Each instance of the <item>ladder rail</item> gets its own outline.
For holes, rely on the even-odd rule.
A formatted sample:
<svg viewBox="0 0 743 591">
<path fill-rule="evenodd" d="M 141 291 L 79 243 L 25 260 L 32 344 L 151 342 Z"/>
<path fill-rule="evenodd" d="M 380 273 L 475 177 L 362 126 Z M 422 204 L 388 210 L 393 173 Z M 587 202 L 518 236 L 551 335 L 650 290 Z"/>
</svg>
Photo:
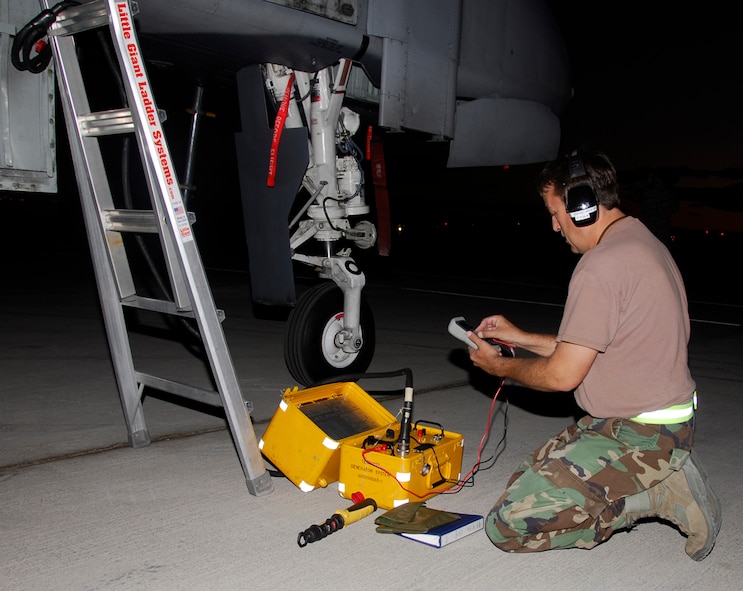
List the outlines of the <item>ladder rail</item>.
<svg viewBox="0 0 743 591">
<path fill-rule="evenodd" d="M 87 96 L 73 91 L 84 87 L 79 68 L 74 67 L 77 63 L 75 43 L 72 37 L 49 36 L 56 64 L 64 63 L 73 64 L 68 68 L 57 67 L 56 72 L 61 103 L 67 126 L 67 132 L 73 158 L 73 162 L 91 253 L 115 376 L 129 436 L 129 442 L 132 447 L 141 447 L 150 444 L 150 437 L 145 421 L 137 382 L 135 378 L 130 343 L 125 337 L 126 325 L 122 308 L 116 304 L 119 298 L 135 295 L 134 284 L 129 269 L 125 249 L 112 246 L 123 241 L 119 233 L 104 232 L 100 217 L 102 207 L 113 208 L 113 199 L 107 182 L 96 182 L 96 177 L 89 174 L 88 170 L 97 170 L 105 174 L 102 155 L 98 143 L 89 141 L 76 128 L 75 123 L 79 114 L 89 112 Z M 120 270 L 121 274 L 115 274 L 113 269 Z"/>
</svg>

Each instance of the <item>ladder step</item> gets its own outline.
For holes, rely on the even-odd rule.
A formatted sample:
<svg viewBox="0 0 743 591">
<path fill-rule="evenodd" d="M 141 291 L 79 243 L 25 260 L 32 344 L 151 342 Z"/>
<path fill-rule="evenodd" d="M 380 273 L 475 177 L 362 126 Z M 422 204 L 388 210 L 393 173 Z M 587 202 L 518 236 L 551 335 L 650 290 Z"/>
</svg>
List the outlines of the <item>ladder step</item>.
<svg viewBox="0 0 743 591">
<path fill-rule="evenodd" d="M 145 297 L 136 295 L 121 298 L 121 304 L 128 307 L 152 311 L 171 315 L 191 318 L 195 318 L 195 311 L 191 308 L 180 309 L 171 301 Z M 217 318 L 220 323 L 225 320 L 226 316 L 223 309 L 216 309 Z"/>
<path fill-rule="evenodd" d="M 159 233 L 161 229 L 153 210 L 113 209 L 102 210 L 104 222 L 108 230 L 119 232 L 148 233 Z M 192 225 L 196 222 L 196 213 L 188 211 L 187 214 L 189 222 Z"/>
<path fill-rule="evenodd" d="M 87 137 L 95 137 L 134 132 L 135 129 L 131 110 L 124 108 L 87 114 L 78 116 L 80 127 L 83 134 Z"/>
<path fill-rule="evenodd" d="M 177 395 L 192 400 L 213 406 L 220 407 L 224 407 L 221 398 L 217 391 L 205 389 L 156 376 L 140 372 L 135 372 L 137 382 L 145 386 L 161 391 Z"/>
<path fill-rule="evenodd" d="M 54 36 L 67 36 L 108 25 L 109 21 L 106 1 L 100 0 L 96 0 L 91 2 L 81 4 L 77 6 L 70 6 L 66 8 L 57 16 L 57 20 L 50 27 L 48 33 Z M 139 12 L 137 2 L 130 2 L 131 14 L 135 16 Z"/>
<path fill-rule="evenodd" d="M 193 309 L 189 308 L 180 309 L 171 301 L 135 295 L 131 295 L 121 299 L 121 304 L 128 307 L 152 311 L 176 316 L 180 316 L 194 318 L 195 316 Z"/>
<path fill-rule="evenodd" d="M 108 210 L 103 210 L 103 218 L 106 224 L 107 229 L 111 231 L 122 232 L 153 233 L 160 233 L 160 227 L 158 223 L 153 210 L 132 210 L 110 209 Z"/>
</svg>

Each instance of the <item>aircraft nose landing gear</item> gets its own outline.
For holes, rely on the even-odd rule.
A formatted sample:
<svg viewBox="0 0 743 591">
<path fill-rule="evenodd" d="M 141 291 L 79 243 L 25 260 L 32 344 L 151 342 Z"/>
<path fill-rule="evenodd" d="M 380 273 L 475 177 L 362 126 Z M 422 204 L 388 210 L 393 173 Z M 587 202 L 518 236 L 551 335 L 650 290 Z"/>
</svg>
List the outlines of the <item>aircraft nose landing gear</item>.
<svg viewBox="0 0 743 591">
<path fill-rule="evenodd" d="M 375 334 L 371 312 L 362 295 L 364 275 L 350 256 L 351 247 L 338 248 L 338 242 L 345 240 L 362 249 L 372 248 L 378 236 L 374 224 L 364 219 L 353 225 L 350 220 L 371 212 L 364 197 L 363 153 L 352 139 L 360 124 L 359 116 L 342 105 L 352 66 L 351 60 L 341 59 L 338 64 L 312 73 L 296 71 L 276 64 L 265 64 L 261 71 L 277 112 L 273 137 L 277 140 L 283 128 L 307 127 L 309 156 L 302 183 L 308 197 L 289 222 L 291 259 L 315 269 L 321 278 L 333 281 L 312 288 L 299 297 L 289 320 L 284 352 L 287 369 L 297 381 L 306 386 L 343 374 L 366 372 L 374 353 Z M 325 246 L 325 255 L 306 254 L 299 251 L 311 239 Z"/>
</svg>

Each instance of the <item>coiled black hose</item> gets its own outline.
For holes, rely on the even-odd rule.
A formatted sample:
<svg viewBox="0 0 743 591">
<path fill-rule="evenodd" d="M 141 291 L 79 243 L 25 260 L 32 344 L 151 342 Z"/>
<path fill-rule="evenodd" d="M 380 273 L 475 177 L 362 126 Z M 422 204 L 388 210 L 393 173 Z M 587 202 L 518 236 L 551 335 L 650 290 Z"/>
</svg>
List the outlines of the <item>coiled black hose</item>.
<svg viewBox="0 0 743 591">
<path fill-rule="evenodd" d="M 47 68 L 52 58 L 51 47 L 45 41 L 41 46 L 37 45 L 47 36 L 48 28 L 55 22 L 59 13 L 71 6 L 79 5 L 79 1 L 65 0 L 48 9 L 44 10 L 18 32 L 14 38 L 11 51 L 11 60 L 14 67 L 21 71 L 28 71 L 32 73 L 41 73 Z"/>
</svg>

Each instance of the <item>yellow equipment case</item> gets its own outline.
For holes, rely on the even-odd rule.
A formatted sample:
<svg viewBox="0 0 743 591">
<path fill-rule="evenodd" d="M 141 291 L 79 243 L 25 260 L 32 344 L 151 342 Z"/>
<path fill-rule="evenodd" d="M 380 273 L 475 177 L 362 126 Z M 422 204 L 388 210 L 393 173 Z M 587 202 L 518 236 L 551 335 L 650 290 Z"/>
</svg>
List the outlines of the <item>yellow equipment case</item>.
<svg viewBox="0 0 743 591">
<path fill-rule="evenodd" d="M 395 417 L 354 382 L 341 382 L 299 390 L 286 390 L 280 404 L 258 445 L 266 458 L 301 490 L 306 492 L 338 481 L 339 495 L 350 500 L 356 492 L 374 500 L 380 508 L 390 509 L 407 502 L 425 500 L 454 486 L 460 478 L 463 450 L 463 437 L 440 427 L 414 427 L 410 433 L 410 440 L 403 453 L 397 445 L 402 427 Z"/>
</svg>

